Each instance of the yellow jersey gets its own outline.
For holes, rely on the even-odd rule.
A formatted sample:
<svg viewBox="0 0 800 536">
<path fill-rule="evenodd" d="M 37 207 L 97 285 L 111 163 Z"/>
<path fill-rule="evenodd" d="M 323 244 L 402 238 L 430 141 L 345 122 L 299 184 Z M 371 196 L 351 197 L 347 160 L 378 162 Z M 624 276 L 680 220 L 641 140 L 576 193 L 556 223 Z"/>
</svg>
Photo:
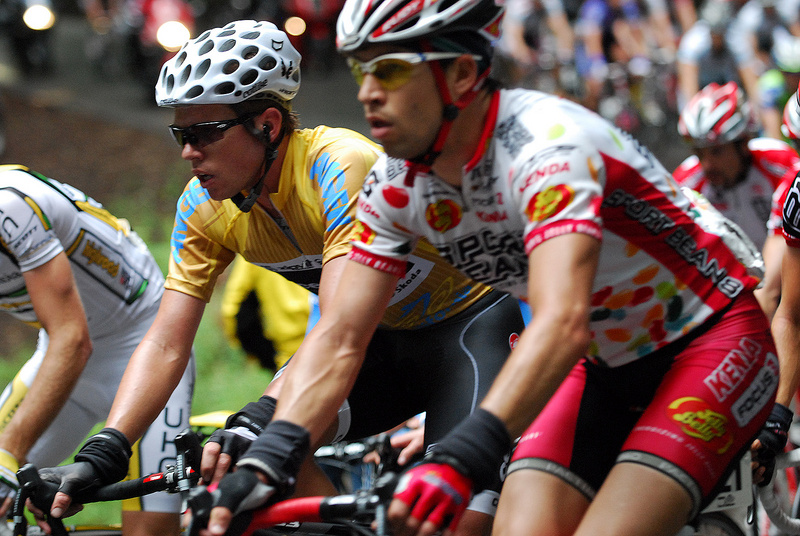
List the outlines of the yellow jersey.
<svg viewBox="0 0 800 536">
<path fill-rule="evenodd" d="M 281 216 L 274 218 L 257 203 L 249 213 L 242 213 L 231 200 L 218 201 L 211 199 L 196 177 L 190 180 L 179 200 L 171 240 L 171 254 L 165 287 L 209 301 L 218 277 L 239 253 L 248 261 L 276 272 L 317 294 L 323 264 L 350 251 L 350 240 L 356 231 L 355 213 L 358 196 L 368 172 L 382 152 L 380 147 L 356 132 L 345 129 L 322 126 L 313 129 L 296 130 L 291 135 L 280 175 L 278 192 L 270 194 L 270 200 Z M 405 275 L 401 277 L 381 324 L 385 328 L 406 329 L 424 326 L 448 318 L 465 309 L 488 292 L 489 288 L 472 281 L 443 260 L 429 243 L 422 241 L 410 255 Z"/>
</svg>

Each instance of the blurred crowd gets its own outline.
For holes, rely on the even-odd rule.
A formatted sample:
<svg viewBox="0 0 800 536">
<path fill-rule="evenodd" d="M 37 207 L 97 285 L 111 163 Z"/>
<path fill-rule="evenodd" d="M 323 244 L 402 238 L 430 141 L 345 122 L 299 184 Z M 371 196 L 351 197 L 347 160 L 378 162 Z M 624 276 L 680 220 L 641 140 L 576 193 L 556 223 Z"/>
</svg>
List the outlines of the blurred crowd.
<svg viewBox="0 0 800 536">
<path fill-rule="evenodd" d="M 742 87 L 759 117 L 764 135 L 781 138 L 780 124 L 784 106 L 800 81 L 800 0 L 585 0 L 508 0 L 501 40 L 498 44 L 497 75 L 509 85 L 535 88 L 559 93 L 579 101 L 629 131 L 643 125 L 664 126 L 671 115 L 675 117 L 693 95 L 710 83 L 724 84 L 733 81 Z"/>
</svg>

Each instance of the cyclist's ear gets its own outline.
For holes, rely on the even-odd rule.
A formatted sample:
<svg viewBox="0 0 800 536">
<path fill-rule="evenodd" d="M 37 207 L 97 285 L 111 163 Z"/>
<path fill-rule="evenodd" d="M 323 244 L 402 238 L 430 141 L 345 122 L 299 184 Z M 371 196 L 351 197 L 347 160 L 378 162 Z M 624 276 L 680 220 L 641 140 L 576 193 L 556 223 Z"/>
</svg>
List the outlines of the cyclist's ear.
<svg viewBox="0 0 800 536">
<path fill-rule="evenodd" d="M 478 65 L 475 59 L 470 54 L 465 54 L 455 59 L 448 69 L 449 70 L 454 89 L 453 99 L 457 101 L 459 97 L 473 88 L 478 79 L 479 74 L 478 69 Z"/>
</svg>

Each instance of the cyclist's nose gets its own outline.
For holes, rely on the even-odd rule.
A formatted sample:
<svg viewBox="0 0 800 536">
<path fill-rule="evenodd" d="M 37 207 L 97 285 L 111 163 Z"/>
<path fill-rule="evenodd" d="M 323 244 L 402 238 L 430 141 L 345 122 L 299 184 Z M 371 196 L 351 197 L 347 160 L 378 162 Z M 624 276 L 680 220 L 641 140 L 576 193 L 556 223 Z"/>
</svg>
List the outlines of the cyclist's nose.
<svg viewBox="0 0 800 536">
<path fill-rule="evenodd" d="M 196 148 L 193 144 L 189 143 L 185 143 L 181 150 L 181 158 L 188 161 L 194 160 L 198 158 L 201 153 L 201 151 Z"/>
<path fill-rule="evenodd" d="M 358 92 L 357 99 L 363 104 L 383 99 L 385 95 L 385 91 L 382 87 L 378 80 L 374 75 L 368 73 L 364 75 L 363 80 Z"/>
</svg>

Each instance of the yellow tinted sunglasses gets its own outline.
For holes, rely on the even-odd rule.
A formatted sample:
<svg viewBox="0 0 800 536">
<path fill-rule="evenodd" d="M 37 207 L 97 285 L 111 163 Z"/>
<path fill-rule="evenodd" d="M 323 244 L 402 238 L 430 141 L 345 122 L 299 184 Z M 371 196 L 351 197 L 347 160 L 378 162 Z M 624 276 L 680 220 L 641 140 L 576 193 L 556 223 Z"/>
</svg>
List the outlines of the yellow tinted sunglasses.
<svg viewBox="0 0 800 536">
<path fill-rule="evenodd" d="M 464 54 L 455 52 L 406 52 L 404 53 L 392 53 L 379 56 L 367 62 L 361 62 L 352 57 L 347 57 L 347 62 L 358 85 L 362 85 L 366 74 L 372 74 L 384 90 L 395 90 L 409 81 L 415 65 L 423 62 L 457 58 Z M 477 56 L 473 56 L 477 61 L 481 58 Z"/>
</svg>

